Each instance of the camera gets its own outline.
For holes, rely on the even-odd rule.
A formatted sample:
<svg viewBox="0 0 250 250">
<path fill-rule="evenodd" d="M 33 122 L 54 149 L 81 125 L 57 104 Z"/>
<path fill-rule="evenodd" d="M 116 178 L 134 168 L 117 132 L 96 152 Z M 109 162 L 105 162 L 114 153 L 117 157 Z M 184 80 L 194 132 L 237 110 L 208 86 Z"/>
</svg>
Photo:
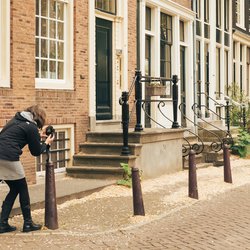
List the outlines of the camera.
<svg viewBox="0 0 250 250">
<path fill-rule="evenodd" d="M 47 136 L 51 136 L 49 135 L 53 136 L 55 134 L 55 130 L 52 125 L 50 125 L 46 128 L 46 132 L 45 132 Z"/>
</svg>

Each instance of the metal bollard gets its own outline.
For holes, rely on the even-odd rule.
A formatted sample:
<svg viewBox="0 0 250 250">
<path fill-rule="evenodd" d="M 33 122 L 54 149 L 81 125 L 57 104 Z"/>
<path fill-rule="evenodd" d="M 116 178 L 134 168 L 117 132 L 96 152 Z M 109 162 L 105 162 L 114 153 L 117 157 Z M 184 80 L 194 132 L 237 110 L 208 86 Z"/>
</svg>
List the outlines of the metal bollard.
<svg viewBox="0 0 250 250">
<path fill-rule="evenodd" d="M 197 180 L 196 168 L 195 159 L 195 152 L 194 150 L 190 150 L 189 157 L 189 197 L 191 198 L 198 199 L 198 195 Z"/>
<path fill-rule="evenodd" d="M 229 146 L 224 144 L 223 150 L 224 166 L 224 182 L 231 183 L 232 183 L 232 177 L 231 172 L 230 159 L 229 150 Z"/>
<path fill-rule="evenodd" d="M 58 223 L 57 210 L 56 195 L 55 182 L 54 167 L 53 163 L 49 162 L 49 151 L 47 151 L 46 170 L 45 189 L 45 226 L 49 229 L 58 229 Z"/>
<path fill-rule="evenodd" d="M 141 188 L 139 172 L 139 169 L 137 168 L 132 167 L 132 183 L 133 199 L 134 215 L 138 215 L 145 216 L 145 212 L 144 209 L 142 193 Z"/>
</svg>

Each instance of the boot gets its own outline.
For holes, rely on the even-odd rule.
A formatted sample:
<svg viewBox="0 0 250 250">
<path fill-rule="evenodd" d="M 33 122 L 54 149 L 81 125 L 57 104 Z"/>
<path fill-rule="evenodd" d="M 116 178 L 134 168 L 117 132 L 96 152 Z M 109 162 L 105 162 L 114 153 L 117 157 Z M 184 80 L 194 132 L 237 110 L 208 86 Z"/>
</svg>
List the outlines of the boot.
<svg viewBox="0 0 250 250">
<path fill-rule="evenodd" d="M 12 226 L 8 224 L 8 221 L 1 221 L 0 226 L 0 234 L 14 231 L 16 230 L 16 227 Z"/>
<path fill-rule="evenodd" d="M 34 222 L 30 219 L 31 220 L 25 220 L 23 226 L 23 232 L 29 232 L 39 230 L 42 228 L 42 225 L 33 223 Z"/>
<path fill-rule="evenodd" d="M 16 227 L 12 226 L 9 225 L 8 221 L 9 217 L 13 204 L 9 203 L 5 201 L 4 201 L 2 205 L 1 219 L 0 224 L 0 234 L 14 231 L 16 230 Z"/>
<path fill-rule="evenodd" d="M 29 204 L 23 205 L 21 203 L 21 208 L 24 220 L 23 228 L 23 232 L 29 232 L 39 230 L 42 228 L 42 225 L 33 223 L 31 216 L 30 206 Z"/>
</svg>

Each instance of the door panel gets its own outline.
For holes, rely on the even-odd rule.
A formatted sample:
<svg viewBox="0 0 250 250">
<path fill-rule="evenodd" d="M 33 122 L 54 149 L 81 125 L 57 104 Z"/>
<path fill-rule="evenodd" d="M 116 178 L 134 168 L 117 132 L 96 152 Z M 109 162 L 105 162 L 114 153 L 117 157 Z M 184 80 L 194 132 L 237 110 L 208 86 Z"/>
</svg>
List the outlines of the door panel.
<svg viewBox="0 0 250 250">
<path fill-rule="evenodd" d="M 112 119 L 112 22 L 102 19 L 96 18 L 96 120 L 103 120 Z"/>
</svg>

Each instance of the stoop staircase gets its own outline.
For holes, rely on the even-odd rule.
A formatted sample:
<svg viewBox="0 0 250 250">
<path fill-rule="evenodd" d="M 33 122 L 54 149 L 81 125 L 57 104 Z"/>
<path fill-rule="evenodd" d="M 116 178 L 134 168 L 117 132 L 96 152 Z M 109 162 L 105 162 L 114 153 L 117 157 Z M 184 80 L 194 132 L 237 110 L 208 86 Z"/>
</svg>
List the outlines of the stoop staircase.
<svg viewBox="0 0 250 250">
<path fill-rule="evenodd" d="M 196 160 L 197 168 L 201 168 L 213 165 L 216 166 L 222 166 L 223 164 L 223 150 L 217 151 L 219 152 L 214 152 L 211 148 L 211 143 L 217 141 L 219 141 L 218 138 L 219 137 L 221 138 L 225 137 L 226 128 L 221 120 L 211 120 L 208 125 L 206 122 L 199 122 L 198 125 L 202 128 L 199 128 L 198 133 L 203 142 L 204 146 L 204 151 L 200 154 L 196 155 Z M 191 145 L 195 143 L 201 144 L 201 142 L 198 142 L 196 137 L 192 135 L 188 135 L 186 138 L 190 143 Z M 184 169 L 188 168 L 188 156 L 184 157 L 183 158 L 183 167 Z M 221 130 L 219 130 L 212 126 L 213 125 L 219 128 Z M 217 137 L 212 134 L 216 134 L 218 137 Z M 235 136 L 233 133 L 233 137 L 236 137 Z M 234 129 L 233 132 L 234 133 Z"/>
<path fill-rule="evenodd" d="M 127 156 L 122 156 L 121 152 L 123 144 L 121 143 L 123 140 L 122 131 L 113 131 L 109 132 L 97 131 L 95 132 L 88 132 L 86 135 L 86 142 L 81 144 L 80 145 L 80 152 L 73 156 L 73 166 L 66 169 L 68 177 L 69 176 L 81 178 L 101 178 L 105 179 L 109 178 L 116 179 L 123 177 L 123 170 L 119 163 L 127 163 L 131 166 L 134 166 L 135 160 L 140 154 L 141 144 L 136 143 L 136 138 L 131 137 L 129 146 L 131 151 L 131 155 Z"/>
</svg>

